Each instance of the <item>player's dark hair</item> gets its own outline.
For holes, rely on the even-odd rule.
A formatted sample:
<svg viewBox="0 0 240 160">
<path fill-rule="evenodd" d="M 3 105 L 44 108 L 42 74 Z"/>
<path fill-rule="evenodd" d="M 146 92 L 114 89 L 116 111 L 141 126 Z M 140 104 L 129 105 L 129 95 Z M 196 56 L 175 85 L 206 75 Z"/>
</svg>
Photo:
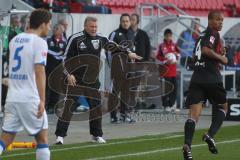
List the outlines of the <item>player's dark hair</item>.
<svg viewBox="0 0 240 160">
<path fill-rule="evenodd" d="M 43 23 L 47 24 L 51 20 L 52 16 L 50 12 L 44 9 L 37 9 L 35 10 L 31 13 L 29 23 L 30 21 L 30 28 L 32 29 L 36 29 L 40 27 Z"/>
<path fill-rule="evenodd" d="M 136 16 L 137 20 L 137 24 L 139 24 L 140 20 L 140 16 L 136 13 L 134 13 L 130 16 Z"/>
<path fill-rule="evenodd" d="M 208 15 L 208 20 L 209 20 L 213 19 L 215 15 L 221 14 L 221 11 L 217 10 L 213 10 L 209 12 Z"/>
<path fill-rule="evenodd" d="M 167 28 L 164 32 L 164 36 L 166 36 L 168 34 L 172 34 L 172 33 L 171 29 Z"/>
<path fill-rule="evenodd" d="M 123 13 L 120 17 L 120 22 L 121 22 L 123 17 L 129 17 L 129 21 L 130 19 L 130 15 L 127 13 Z"/>
</svg>

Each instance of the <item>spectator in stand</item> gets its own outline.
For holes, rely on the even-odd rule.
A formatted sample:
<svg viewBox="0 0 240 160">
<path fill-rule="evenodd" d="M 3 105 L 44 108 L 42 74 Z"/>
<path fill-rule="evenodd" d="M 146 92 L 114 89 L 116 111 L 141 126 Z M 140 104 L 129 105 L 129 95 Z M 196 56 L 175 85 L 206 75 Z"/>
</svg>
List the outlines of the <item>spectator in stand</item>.
<svg viewBox="0 0 240 160">
<path fill-rule="evenodd" d="M 157 56 L 157 61 L 161 62 L 160 63 L 160 64 L 164 64 L 168 69 L 168 71 L 164 76 L 165 81 L 166 81 L 172 84 L 173 86 L 173 90 L 168 94 L 162 97 L 162 103 L 165 109 L 165 111 L 169 112 L 173 111 L 177 112 L 180 111 L 176 106 L 177 85 L 176 72 L 176 64 L 179 57 L 180 57 L 179 50 L 176 45 L 172 40 L 172 32 L 170 29 L 166 29 L 164 32 L 164 42 L 159 45 L 159 48 Z"/>
<path fill-rule="evenodd" d="M 19 18 L 16 14 L 12 14 L 14 15 L 11 15 L 10 22 L 10 28 L 8 36 L 8 41 L 10 42 L 12 38 L 16 36 L 18 34 L 22 32 L 20 28 L 20 22 Z"/>
<path fill-rule="evenodd" d="M 177 43 L 178 48 L 179 46 L 181 56 L 180 63 L 183 67 L 190 68 L 191 70 L 193 63 L 192 56 L 195 43 L 198 37 L 200 32 L 199 27 L 199 19 L 195 19 L 195 21 L 192 21 L 191 25 L 191 29 L 188 29 L 184 31 L 180 34 L 180 37 Z M 194 31 L 194 32 L 191 30 L 192 28 Z"/>
<path fill-rule="evenodd" d="M 236 51 L 238 52 L 235 52 L 233 60 L 234 65 L 240 65 L 240 51 Z"/>
<path fill-rule="evenodd" d="M 22 32 L 25 32 L 29 27 L 29 19 L 28 15 L 23 15 L 20 20 L 20 28 Z"/>
</svg>

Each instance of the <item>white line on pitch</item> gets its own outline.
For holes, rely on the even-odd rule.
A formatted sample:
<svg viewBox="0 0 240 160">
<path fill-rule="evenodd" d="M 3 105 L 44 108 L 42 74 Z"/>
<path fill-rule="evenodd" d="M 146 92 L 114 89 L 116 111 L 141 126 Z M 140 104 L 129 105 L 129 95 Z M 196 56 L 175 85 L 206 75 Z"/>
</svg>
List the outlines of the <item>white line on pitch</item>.
<svg viewBox="0 0 240 160">
<path fill-rule="evenodd" d="M 155 137 L 157 138 L 151 138 L 139 139 L 126 141 L 116 142 L 112 142 L 104 144 L 96 144 L 83 146 L 69 147 L 57 149 L 51 149 L 51 152 L 56 152 L 70 150 L 79 149 L 90 148 L 102 146 L 107 146 L 121 144 L 135 143 L 138 142 L 151 141 L 165 139 L 171 139 L 176 138 L 183 137 L 183 135 L 171 135 L 173 136 L 168 136 L 159 138 Z M 25 152 L 27 153 L 22 153 L 12 154 L 0 157 L 2 158 L 11 157 L 20 156 L 31 155 L 36 153 L 34 152 Z"/>
<path fill-rule="evenodd" d="M 163 149 L 154 150 L 143 152 L 139 152 L 126 154 L 122 154 L 109 156 L 104 157 L 92 158 L 86 160 L 103 160 L 112 159 L 125 157 L 138 156 L 142 156 L 144 155 L 157 153 L 161 152 L 172 151 L 181 150 L 181 147 L 177 147 L 173 148 L 169 148 Z M 240 142 L 240 139 L 235 139 L 237 140 L 222 141 L 215 144 L 222 144 L 233 143 Z M 205 144 L 199 144 L 195 145 L 192 145 L 192 148 L 201 147 L 207 145 Z"/>
</svg>

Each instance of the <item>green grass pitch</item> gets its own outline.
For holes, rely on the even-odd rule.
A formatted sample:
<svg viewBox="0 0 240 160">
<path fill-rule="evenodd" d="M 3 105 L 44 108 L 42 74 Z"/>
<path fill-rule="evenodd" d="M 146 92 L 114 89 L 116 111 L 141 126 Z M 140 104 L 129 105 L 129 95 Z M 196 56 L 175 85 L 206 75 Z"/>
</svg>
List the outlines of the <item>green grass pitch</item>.
<svg viewBox="0 0 240 160">
<path fill-rule="evenodd" d="M 118 160 L 182 160 L 182 153 L 181 149 L 183 141 L 183 133 L 173 133 L 171 134 L 161 135 L 147 136 L 137 137 L 125 139 L 118 139 L 108 140 L 106 144 L 83 143 L 63 145 L 61 146 L 51 146 L 51 160 Z M 212 155 L 208 150 L 206 144 L 201 141 L 201 136 L 207 130 L 200 130 L 196 131 L 192 148 L 192 151 L 194 160 L 239 160 L 240 154 L 240 126 L 223 127 L 216 137 L 217 146 L 219 151 L 219 155 Z M 16 150 L 5 152 L 2 156 L 2 160 L 35 160 L 35 151 L 30 149 L 24 149 L 22 150 Z"/>
</svg>

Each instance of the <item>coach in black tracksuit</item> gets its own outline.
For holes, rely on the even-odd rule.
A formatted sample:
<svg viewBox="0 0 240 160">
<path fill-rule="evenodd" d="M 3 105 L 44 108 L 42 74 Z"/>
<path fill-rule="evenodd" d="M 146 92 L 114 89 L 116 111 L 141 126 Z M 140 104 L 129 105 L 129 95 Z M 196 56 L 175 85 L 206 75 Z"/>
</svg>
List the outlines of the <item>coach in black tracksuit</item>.
<svg viewBox="0 0 240 160">
<path fill-rule="evenodd" d="M 118 81 L 114 80 L 114 74 L 118 74 L 120 73 L 116 73 L 116 69 L 113 69 L 112 64 L 111 66 L 112 60 L 112 53 L 110 54 L 108 54 L 107 59 L 109 64 L 111 68 L 111 78 L 113 78 L 113 81 L 112 92 L 116 94 L 116 95 L 120 94 L 120 117 L 121 115 L 120 120 L 125 121 L 126 119 L 126 112 L 128 100 L 126 99 L 131 99 L 131 97 L 128 97 L 129 95 L 127 91 L 130 88 L 127 88 L 125 83 L 124 78 L 125 75 L 128 71 L 128 69 L 126 65 L 120 66 L 118 67 L 122 67 L 124 73 L 121 81 Z M 112 32 L 109 36 L 109 40 L 116 42 L 118 44 L 124 44 L 124 42 L 130 42 L 133 44 L 134 34 L 130 29 L 130 24 L 131 26 L 130 19 L 130 15 L 128 14 L 122 14 L 120 18 L 120 24 L 119 28 Z M 117 111 L 115 110 L 111 112 L 111 122 L 114 123 L 118 121 L 117 115 Z M 110 107 L 112 104 L 112 99 L 109 99 L 108 104 Z M 121 57 L 121 62 L 128 61 L 122 57 Z M 133 45 L 130 48 L 132 49 Z M 117 85 L 116 82 L 118 83 Z"/>
<path fill-rule="evenodd" d="M 97 28 L 97 19 L 93 17 L 86 17 L 84 24 L 84 31 L 74 34 L 69 38 L 67 46 L 65 52 L 66 56 L 66 60 L 79 55 L 90 55 L 88 56 L 95 55 L 100 59 L 100 55 L 101 51 L 106 45 L 110 41 L 106 38 L 96 34 Z M 101 116 L 102 112 L 100 105 L 100 101 L 93 99 L 87 98 L 90 108 L 89 122 L 90 126 L 90 133 L 95 141 L 99 143 L 105 143 L 105 140 L 101 138 L 103 134 L 102 129 L 102 120 Z M 67 75 L 69 85 L 74 86 L 78 85 L 82 86 L 91 87 L 89 88 L 99 89 L 100 83 L 98 77 L 97 77 L 96 81 L 92 83 L 88 83 L 84 82 L 83 78 L 85 73 L 86 67 L 82 67 L 70 73 L 65 70 L 65 73 L 69 75 Z M 64 142 L 58 142 L 58 137 L 65 137 L 67 132 L 68 128 L 72 115 L 67 115 L 69 108 L 65 107 L 63 112 L 62 117 L 68 117 L 68 121 L 64 121 L 58 120 L 56 131 L 55 133 L 57 137 L 57 143 L 62 144 Z M 135 59 L 142 59 L 134 53 L 133 53 L 126 50 L 126 52 L 130 58 Z M 75 101 L 71 108 L 72 112 L 77 106 L 76 102 L 78 97 L 68 96 L 68 99 L 72 99 Z M 99 71 L 100 60 L 95 70 Z M 96 111 L 91 111 L 97 107 Z M 98 116 L 97 118 L 95 117 L 96 113 Z"/>
</svg>

